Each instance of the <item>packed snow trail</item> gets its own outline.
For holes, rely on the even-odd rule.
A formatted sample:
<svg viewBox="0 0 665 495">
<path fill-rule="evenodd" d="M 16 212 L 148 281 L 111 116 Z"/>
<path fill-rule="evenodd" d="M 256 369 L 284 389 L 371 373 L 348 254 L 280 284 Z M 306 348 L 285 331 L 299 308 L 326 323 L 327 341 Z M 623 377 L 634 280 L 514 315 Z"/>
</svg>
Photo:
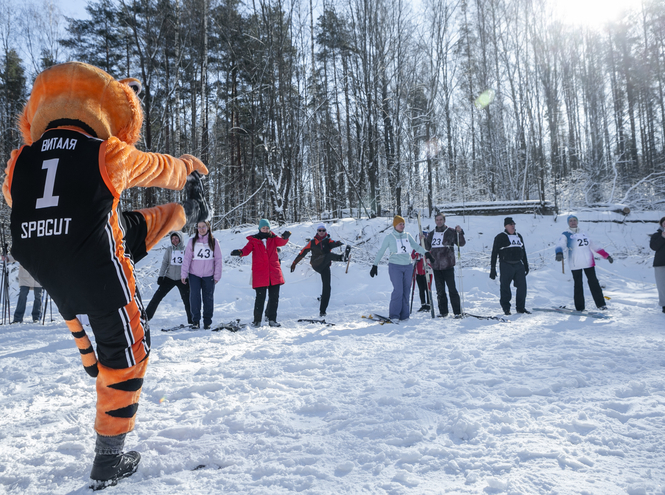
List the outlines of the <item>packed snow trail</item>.
<svg viewBox="0 0 665 495">
<path fill-rule="evenodd" d="M 364 313 L 386 314 L 391 289 L 386 265 L 380 264 L 378 278 L 369 278 L 370 259 L 381 241 L 387 220 L 345 220 L 329 226 L 333 237 L 355 242 L 371 239 L 356 250 L 348 275 L 345 263 L 332 264 L 332 297 L 326 320 L 335 326 L 296 322 L 300 318 L 317 318 L 321 278 L 303 261 L 293 274 L 286 269 L 278 313 L 279 329 L 247 327 L 235 333 L 185 329 L 167 333 L 159 331 L 186 321 L 178 292 L 173 290 L 162 302 L 152 322 L 152 350 L 135 431 L 128 435 L 126 448 L 140 451 L 143 458 L 135 475 L 104 491 L 110 494 L 161 493 L 356 493 L 665 494 L 665 317 L 658 306 L 647 236 L 656 230 L 656 224 L 585 224 L 581 213 L 581 226 L 616 258 L 613 266 L 599 260 L 598 276 L 608 298 L 609 320 L 553 313 L 508 316 L 510 323 L 473 319 L 431 319 L 428 313 L 413 313 L 410 321 L 386 326 L 360 318 Z M 45 326 L 29 324 L 0 327 L 0 493 L 89 493 L 88 478 L 93 457 L 94 381 L 83 371 L 76 348 L 61 318 L 48 322 Z M 552 218 L 516 215 L 517 230 L 523 234 L 529 260 L 527 308 L 572 306 L 572 277 L 554 262 L 554 243 L 564 226 Z M 462 224 L 469 244 L 463 248 L 465 311 L 479 315 L 502 315 L 498 302 L 498 281 L 488 280 L 491 240 L 502 228 L 502 218 L 450 218 L 447 225 Z M 213 326 L 239 318 L 245 323 L 251 320 L 254 292 L 249 285 L 250 260 L 229 260 L 216 290 Z M 153 294 L 162 253 L 158 248 L 138 265 L 144 303 Z M 286 268 L 313 229 L 312 224 L 285 226 L 294 233 L 282 256 Z M 215 232 L 226 258 L 255 228 Z M 587 309 L 595 310 L 587 289 Z M 415 235 L 413 222 L 406 229 Z"/>
</svg>

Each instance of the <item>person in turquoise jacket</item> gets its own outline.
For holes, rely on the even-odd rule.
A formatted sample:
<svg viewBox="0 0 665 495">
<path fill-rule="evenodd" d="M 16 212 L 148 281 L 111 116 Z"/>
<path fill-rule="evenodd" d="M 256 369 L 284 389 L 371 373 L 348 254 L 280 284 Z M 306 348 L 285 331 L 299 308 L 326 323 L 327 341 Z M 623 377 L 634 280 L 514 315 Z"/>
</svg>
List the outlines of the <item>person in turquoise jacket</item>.
<svg viewBox="0 0 665 495">
<path fill-rule="evenodd" d="M 425 251 L 423 247 L 415 241 L 411 235 L 405 232 L 405 219 L 398 215 L 393 218 L 393 231 L 385 237 L 376 257 L 369 276 L 373 277 L 378 274 L 378 265 L 386 250 L 389 250 L 389 274 L 393 287 L 389 309 L 389 318 L 395 322 L 399 320 L 403 321 L 409 319 L 409 296 L 412 278 L 412 260 L 411 255 L 412 249 L 431 260 L 431 254 Z"/>
</svg>

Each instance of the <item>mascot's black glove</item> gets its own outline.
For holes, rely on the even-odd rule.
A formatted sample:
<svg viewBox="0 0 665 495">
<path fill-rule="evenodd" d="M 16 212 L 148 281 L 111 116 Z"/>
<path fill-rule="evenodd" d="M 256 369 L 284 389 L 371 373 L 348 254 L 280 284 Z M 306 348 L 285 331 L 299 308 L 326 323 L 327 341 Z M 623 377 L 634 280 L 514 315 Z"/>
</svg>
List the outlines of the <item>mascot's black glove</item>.
<svg viewBox="0 0 665 495">
<path fill-rule="evenodd" d="M 426 252 L 425 254 L 425 258 L 431 262 L 433 263 L 434 261 L 434 259 L 431 253 L 430 252 Z"/>
<path fill-rule="evenodd" d="M 289 231 L 285 231 L 281 236 L 283 239 L 288 240 L 291 235 L 291 232 Z"/>
<path fill-rule="evenodd" d="M 295 271 L 297 263 L 296 265 L 295 261 L 291 266 L 290 270 L 292 274 Z"/>
<path fill-rule="evenodd" d="M 373 265 L 370 271 L 370 275 L 372 278 L 377 275 L 378 275 L 378 267 L 375 265 Z"/>
<path fill-rule="evenodd" d="M 157 284 L 161 286 L 162 285 L 164 281 L 164 277 L 163 276 L 159 276 L 157 280 Z"/>
<path fill-rule="evenodd" d="M 233 256 L 242 256 L 242 251 L 237 249 L 236 249 L 232 251 L 231 251 L 230 255 Z"/>
<path fill-rule="evenodd" d="M 497 276 L 497 273 L 495 268 L 492 268 L 489 275 L 490 279 L 495 280 Z"/>
<path fill-rule="evenodd" d="M 557 262 L 563 261 L 563 253 L 561 252 L 557 252 L 556 254 L 556 258 L 555 258 Z"/>
<path fill-rule="evenodd" d="M 613 263 L 614 260 L 613 259 L 611 255 L 608 255 L 607 260 L 610 262 L 608 263 Z"/>
</svg>

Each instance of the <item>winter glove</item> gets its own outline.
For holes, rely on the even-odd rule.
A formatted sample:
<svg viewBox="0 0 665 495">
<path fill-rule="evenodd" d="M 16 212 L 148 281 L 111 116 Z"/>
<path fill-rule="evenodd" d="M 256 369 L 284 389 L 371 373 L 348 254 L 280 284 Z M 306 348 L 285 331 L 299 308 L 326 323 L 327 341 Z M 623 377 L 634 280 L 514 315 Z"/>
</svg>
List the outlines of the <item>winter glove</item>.
<svg viewBox="0 0 665 495">
<path fill-rule="evenodd" d="M 283 239 L 288 240 L 291 235 L 291 232 L 287 230 L 288 231 L 283 232 L 281 236 Z"/>
<path fill-rule="evenodd" d="M 528 264 L 525 264 L 525 276 L 528 275 L 529 271 L 529 267 Z"/>
<path fill-rule="evenodd" d="M 164 281 L 164 277 L 163 276 L 159 276 L 157 280 L 157 284 L 161 286 L 162 285 Z"/>
<path fill-rule="evenodd" d="M 378 275 L 378 267 L 375 265 L 373 265 L 370 271 L 370 275 L 372 278 L 377 275 Z"/>
<path fill-rule="evenodd" d="M 233 256 L 242 256 L 242 251 L 237 249 L 236 249 L 232 251 L 231 251 L 230 255 Z"/>
<path fill-rule="evenodd" d="M 490 279 L 495 280 L 497 275 L 496 269 L 494 268 L 492 268 L 489 275 Z"/>
<path fill-rule="evenodd" d="M 556 258 L 555 258 L 557 262 L 559 262 L 563 261 L 563 253 L 561 252 L 557 252 L 556 254 Z"/>
<path fill-rule="evenodd" d="M 431 262 L 433 263 L 434 261 L 434 259 L 430 252 L 426 252 L 425 254 L 425 258 Z"/>
<path fill-rule="evenodd" d="M 295 271 L 296 267 L 296 263 L 294 262 L 291 266 L 290 270 L 292 274 Z"/>
<path fill-rule="evenodd" d="M 612 264 L 614 260 L 613 259 L 611 255 L 608 255 L 607 260 L 608 260 L 610 264 Z"/>
</svg>

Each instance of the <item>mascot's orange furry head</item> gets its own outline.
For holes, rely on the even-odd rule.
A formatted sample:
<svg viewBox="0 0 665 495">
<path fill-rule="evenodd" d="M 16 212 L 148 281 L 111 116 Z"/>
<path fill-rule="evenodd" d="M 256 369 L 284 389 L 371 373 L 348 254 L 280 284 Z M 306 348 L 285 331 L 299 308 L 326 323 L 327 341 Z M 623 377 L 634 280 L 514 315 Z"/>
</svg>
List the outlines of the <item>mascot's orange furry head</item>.
<svg viewBox="0 0 665 495">
<path fill-rule="evenodd" d="M 103 70 L 81 62 L 68 62 L 51 67 L 37 76 L 31 95 L 20 118 L 19 123 L 25 143 L 29 145 L 40 138 L 46 130 L 54 127 L 71 126 L 79 127 L 95 137 L 105 140 L 113 135 L 128 144 L 135 144 L 140 136 L 143 120 L 141 104 L 136 94 L 141 86 L 139 81 L 132 78 L 116 80 Z"/>
</svg>

